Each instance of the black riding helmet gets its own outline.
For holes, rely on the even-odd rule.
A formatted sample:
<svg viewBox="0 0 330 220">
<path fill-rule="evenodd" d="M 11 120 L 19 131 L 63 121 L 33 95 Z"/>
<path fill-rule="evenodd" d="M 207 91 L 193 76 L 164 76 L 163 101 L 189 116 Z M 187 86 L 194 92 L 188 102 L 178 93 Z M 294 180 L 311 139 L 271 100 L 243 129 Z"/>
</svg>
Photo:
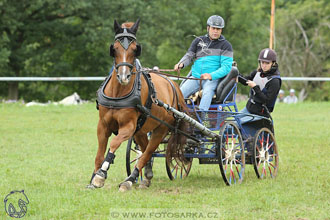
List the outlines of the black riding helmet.
<svg viewBox="0 0 330 220">
<path fill-rule="evenodd" d="M 269 48 L 266 48 L 262 50 L 261 51 L 258 58 L 259 61 L 274 62 L 276 62 L 277 55 L 275 51 Z"/>
<path fill-rule="evenodd" d="M 213 15 L 209 17 L 207 21 L 207 25 L 213 27 L 220 28 L 224 28 L 225 24 L 224 20 L 221 16 L 215 15 Z"/>
<path fill-rule="evenodd" d="M 261 51 L 258 58 L 259 62 L 263 61 L 272 63 L 271 69 L 266 72 L 264 72 L 262 71 L 261 67 L 257 70 L 262 72 L 264 73 L 262 74 L 271 75 L 275 73 L 277 73 L 276 72 L 278 68 L 278 64 L 276 63 L 277 55 L 275 51 L 269 48 L 266 48 L 262 50 Z"/>
</svg>

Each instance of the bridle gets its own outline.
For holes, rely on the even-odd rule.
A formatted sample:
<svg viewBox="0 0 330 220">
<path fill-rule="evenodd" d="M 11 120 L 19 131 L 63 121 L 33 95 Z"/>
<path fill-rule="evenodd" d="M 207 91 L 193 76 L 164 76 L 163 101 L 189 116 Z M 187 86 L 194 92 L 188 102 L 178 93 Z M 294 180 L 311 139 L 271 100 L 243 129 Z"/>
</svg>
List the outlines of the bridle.
<svg viewBox="0 0 330 220">
<path fill-rule="evenodd" d="M 128 33 L 126 28 L 124 28 L 123 33 L 116 34 L 115 37 L 115 42 L 118 41 L 125 50 L 128 50 L 129 47 L 132 42 L 137 42 L 136 37 L 134 34 L 130 33 Z M 122 62 L 118 64 L 116 64 L 115 58 L 114 60 L 114 65 L 116 72 L 118 72 L 118 68 L 122 66 L 126 66 L 130 68 L 130 74 L 134 74 L 136 72 L 132 72 L 134 67 L 134 66 L 136 66 L 135 58 L 133 64 L 126 62 Z M 141 55 L 141 51 L 142 49 L 140 44 L 136 43 L 136 46 L 135 57 L 137 57 Z M 115 57 L 114 44 L 111 44 L 110 47 L 110 56 Z"/>
</svg>

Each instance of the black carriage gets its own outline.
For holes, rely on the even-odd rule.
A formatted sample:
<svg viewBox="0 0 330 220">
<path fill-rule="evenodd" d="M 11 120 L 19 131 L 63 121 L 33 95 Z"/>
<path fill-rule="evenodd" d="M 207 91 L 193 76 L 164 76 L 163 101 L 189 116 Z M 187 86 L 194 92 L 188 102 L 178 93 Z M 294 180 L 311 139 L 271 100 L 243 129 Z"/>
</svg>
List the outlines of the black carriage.
<svg viewBox="0 0 330 220">
<path fill-rule="evenodd" d="M 164 139 L 158 149 L 153 153 L 153 157 L 146 166 L 145 171 L 145 176 L 149 175 L 148 171 L 152 168 L 153 160 L 158 157 L 165 157 L 167 175 L 171 180 L 188 176 L 192 167 L 192 163 L 194 158 L 198 159 L 200 164 L 218 164 L 223 178 L 227 185 L 239 184 L 244 180 L 245 164 L 253 164 L 256 174 L 258 178 L 276 177 L 278 168 L 278 151 L 274 135 L 274 130 L 273 123 L 271 119 L 256 115 L 239 113 L 236 104 L 237 80 L 238 72 L 237 68 L 233 67 L 232 71 L 218 84 L 216 95 L 208 111 L 201 111 L 197 109 L 193 100 L 189 99 L 187 101 L 191 117 L 186 116 L 182 113 L 173 112 L 188 121 L 190 125 L 189 132 L 189 136 L 182 152 L 171 152 L 167 151 L 168 136 Z M 126 155 L 126 165 L 127 175 L 129 176 L 139 157 L 142 153 L 139 148 L 132 138 L 128 141 Z M 248 117 L 252 119 L 243 124 L 239 121 L 241 117 Z M 169 111 L 172 111 L 169 106 L 163 103 L 161 105 Z"/>
</svg>

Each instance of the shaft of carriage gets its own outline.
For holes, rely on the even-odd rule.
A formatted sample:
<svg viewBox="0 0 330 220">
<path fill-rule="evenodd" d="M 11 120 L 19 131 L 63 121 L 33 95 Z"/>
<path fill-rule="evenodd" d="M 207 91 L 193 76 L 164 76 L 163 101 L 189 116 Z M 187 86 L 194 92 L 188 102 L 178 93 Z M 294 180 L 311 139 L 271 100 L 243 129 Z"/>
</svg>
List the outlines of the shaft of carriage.
<svg viewBox="0 0 330 220">
<path fill-rule="evenodd" d="M 176 117 L 183 120 L 187 122 L 192 126 L 193 126 L 199 130 L 201 131 L 201 133 L 208 137 L 213 138 L 220 138 L 220 136 L 209 129 L 194 119 L 183 112 L 181 112 L 177 110 L 169 105 L 157 99 L 155 102 L 158 106 L 162 107 L 168 111 L 172 112 Z"/>
</svg>

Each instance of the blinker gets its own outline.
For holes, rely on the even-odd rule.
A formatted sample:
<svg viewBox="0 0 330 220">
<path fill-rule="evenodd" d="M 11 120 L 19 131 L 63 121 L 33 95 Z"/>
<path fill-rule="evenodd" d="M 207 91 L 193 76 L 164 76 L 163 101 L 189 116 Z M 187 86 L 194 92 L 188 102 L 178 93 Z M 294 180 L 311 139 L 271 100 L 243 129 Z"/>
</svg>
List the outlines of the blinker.
<svg viewBox="0 0 330 220">
<path fill-rule="evenodd" d="M 130 44 L 135 40 L 136 40 L 136 37 L 132 34 L 128 33 L 126 28 L 125 27 L 123 33 L 119 34 L 118 34 L 115 36 L 115 40 L 118 40 L 123 48 L 126 50 L 128 49 Z"/>
<path fill-rule="evenodd" d="M 129 42 L 127 37 L 125 37 L 121 40 L 120 41 L 120 42 L 124 49 L 127 50 L 129 46 L 132 42 L 132 41 Z"/>
</svg>

